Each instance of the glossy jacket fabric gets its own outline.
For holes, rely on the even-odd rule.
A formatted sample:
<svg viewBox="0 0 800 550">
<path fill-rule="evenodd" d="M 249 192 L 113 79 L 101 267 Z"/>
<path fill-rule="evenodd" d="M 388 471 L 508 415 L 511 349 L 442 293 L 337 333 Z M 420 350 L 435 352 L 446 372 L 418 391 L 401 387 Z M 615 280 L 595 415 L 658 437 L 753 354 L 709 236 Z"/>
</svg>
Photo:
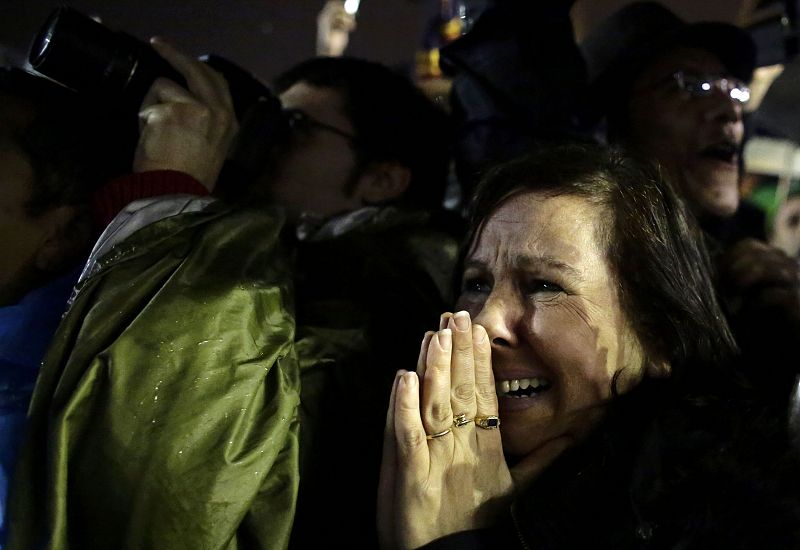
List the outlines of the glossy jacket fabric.
<svg viewBox="0 0 800 550">
<path fill-rule="evenodd" d="M 278 243 L 282 220 L 278 214 L 229 211 L 213 206 L 203 211 L 171 217 L 139 230 L 104 257 L 99 270 L 84 281 L 45 361 L 30 409 L 30 426 L 12 491 L 10 548 L 281 548 L 287 546 L 297 492 L 299 375 L 294 348 L 294 323 L 288 262 Z"/>
</svg>

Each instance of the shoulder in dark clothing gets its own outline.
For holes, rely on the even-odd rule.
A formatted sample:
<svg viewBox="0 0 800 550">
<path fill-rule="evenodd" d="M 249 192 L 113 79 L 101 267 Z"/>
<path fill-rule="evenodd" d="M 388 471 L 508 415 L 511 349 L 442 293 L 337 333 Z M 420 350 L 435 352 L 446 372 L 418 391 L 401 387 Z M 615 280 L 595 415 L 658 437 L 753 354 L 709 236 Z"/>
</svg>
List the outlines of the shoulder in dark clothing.
<svg viewBox="0 0 800 550">
<path fill-rule="evenodd" d="M 698 397 L 678 392 L 670 381 L 649 381 L 614 402 L 602 424 L 584 441 L 560 457 L 540 478 L 517 498 L 512 513 L 492 529 L 459 533 L 434 541 L 427 550 L 458 548 L 615 549 L 800 548 L 800 465 L 797 454 L 790 449 L 782 424 L 757 405 L 732 394 Z"/>
</svg>

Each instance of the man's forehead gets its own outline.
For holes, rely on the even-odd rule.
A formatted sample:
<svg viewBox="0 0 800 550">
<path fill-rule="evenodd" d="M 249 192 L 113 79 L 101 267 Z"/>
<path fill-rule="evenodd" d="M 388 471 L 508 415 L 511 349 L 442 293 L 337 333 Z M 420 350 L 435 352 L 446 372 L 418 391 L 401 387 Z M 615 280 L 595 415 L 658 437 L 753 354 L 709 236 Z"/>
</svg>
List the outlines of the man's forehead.
<svg viewBox="0 0 800 550">
<path fill-rule="evenodd" d="M 647 81 L 661 79 L 677 71 L 683 71 L 700 74 L 725 75 L 730 73 L 719 58 L 713 53 L 705 49 L 681 46 L 672 49 L 658 56 L 645 66 L 638 78 L 639 81 Z"/>
<path fill-rule="evenodd" d="M 352 124 L 345 111 L 345 99 L 342 91 L 328 87 L 316 86 L 304 81 L 298 81 L 280 94 L 279 98 L 284 108 L 291 109 L 298 109 L 320 121 L 340 127 L 344 130 L 352 131 Z"/>
<path fill-rule="evenodd" d="M 291 86 L 279 95 L 281 102 L 285 108 L 310 109 L 343 112 L 344 100 L 340 91 L 332 88 L 316 86 L 303 81 L 299 81 Z"/>
</svg>

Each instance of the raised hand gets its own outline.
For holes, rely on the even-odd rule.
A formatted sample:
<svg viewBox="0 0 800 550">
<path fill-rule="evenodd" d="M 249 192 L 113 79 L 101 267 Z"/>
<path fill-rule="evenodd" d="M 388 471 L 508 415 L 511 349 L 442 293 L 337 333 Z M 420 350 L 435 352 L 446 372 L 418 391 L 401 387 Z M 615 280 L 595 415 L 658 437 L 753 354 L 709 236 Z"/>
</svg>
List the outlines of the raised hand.
<svg viewBox="0 0 800 550">
<path fill-rule="evenodd" d="M 395 379 L 387 420 L 380 490 L 378 519 L 382 543 L 386 548 L 415 548 L 452 533 L 486 526 L 494 522 L 512 493 L 512 479 L 503 454 L 499 426 L 497 399 L 492 371 L 490 343 L 485 328 L 472 324 L 466 311 L 442 317 L 446 327 L 434 333 L 427 333 L 423 341 L 416 373 L 401 371 Z"/>
<path fill-rule="evenodd" d="M 349 42 L 350 33 L 354 31 L 356 27 L 355 15 L 347 12 L 344 0 L 327 0 L 317 18 L 317 55 L 338 57 L 343 54 Z"/>
<path fill-rule="evenodd" d="M 231 96 L 225 78 L 206 64 L 182 54 L 161 39 L 153 38 L 151 42 L 153 48 L 179 72 L 185 77 L 187 89 L 166 78 L 160 78 L 155 81 L 146 95 L 139 112 L 140 124 L 140 136 L 134 158 L 133 172 L 170 169 L 184 172 L 192 176 L 209 190 L 213 190 L 238 128 Z"/>
<path fill-rule="evenodd" d="M 717 262 L 723 290 L 729 297 L 729 304 L 736 314 L 739 310 L 750 311 L 764 309 L 781 310 L 782 316 L 797 321 L 800 317 L 800 264 L 781 250 L 775 247 L 753 239 L 745 239 L 735 245 Z"/>
</svg>

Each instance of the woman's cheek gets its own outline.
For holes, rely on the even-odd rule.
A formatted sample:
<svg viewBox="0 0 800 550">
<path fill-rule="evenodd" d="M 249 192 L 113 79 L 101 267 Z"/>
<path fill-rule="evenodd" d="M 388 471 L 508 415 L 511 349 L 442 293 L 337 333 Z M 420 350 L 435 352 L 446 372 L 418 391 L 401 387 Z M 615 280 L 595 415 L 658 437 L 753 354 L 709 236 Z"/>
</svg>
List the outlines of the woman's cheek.
<svg viewBox="0 0 800 550">
<path fill-rule="evenodd" d="M 570 387 L 583 387 L 597 397 L 606 397 L 609 393 L 610 383 L 613 376 L 608 370 L 609 348 L 600 343 L 600 329 L 589 322 L 584 312 L 570 307 L 555 308 L 539 307 L 530 324 L 531 330 L 530 337 L 533 342 L 538 341 L 542 355 L 549 357 L 550 366 L 557 371 L 557 375 L 565 379 Z"/>
</svg>

